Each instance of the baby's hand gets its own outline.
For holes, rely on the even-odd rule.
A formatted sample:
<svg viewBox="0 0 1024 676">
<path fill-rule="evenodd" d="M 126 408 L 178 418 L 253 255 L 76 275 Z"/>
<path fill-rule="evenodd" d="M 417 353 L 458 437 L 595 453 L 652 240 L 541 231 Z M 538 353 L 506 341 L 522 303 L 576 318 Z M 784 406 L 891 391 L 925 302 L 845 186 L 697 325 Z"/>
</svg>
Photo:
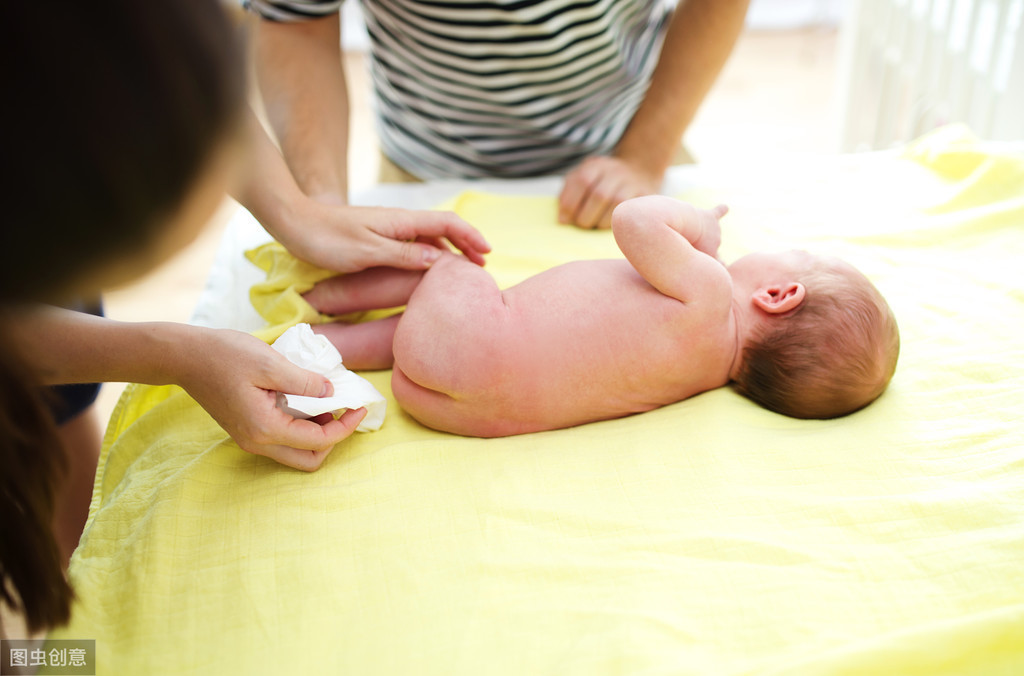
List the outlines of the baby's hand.
<svg viewBox="0 0 1024 676">
<path fill-rule="evenodd" d="M 727 214 L 729 208 L 723 203 L 709 210 L 705 209 L 696 209 L 700 227 L 700 235 L 691 242 L 694 248 L 714 258 L 718 259 L 718 252 L 721 242 L 721 228 L 719 220 Z"/>
</svg>

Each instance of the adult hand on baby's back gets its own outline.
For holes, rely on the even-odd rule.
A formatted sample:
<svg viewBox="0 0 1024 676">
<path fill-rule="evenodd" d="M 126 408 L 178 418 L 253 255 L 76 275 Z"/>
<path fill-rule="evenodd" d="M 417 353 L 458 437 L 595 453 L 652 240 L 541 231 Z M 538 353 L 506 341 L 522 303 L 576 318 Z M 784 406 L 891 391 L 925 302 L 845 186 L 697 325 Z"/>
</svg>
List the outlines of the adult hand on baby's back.
<svg viewBox="0 0 1024 676">
<path fill-rule="evenodd" d="M 328 414 L 313 420 L 300 420 L 289 415 L 277 407 L 277 392 L 317 397 L 333 394 L 333 388 L 325 377 L 294 365 L 268 345 L 248 334 L 230 330 L 205 330 L 198 333 L 197 344 L 188 346 L 191 358 L 176 380 L 224 429 L 244 451 L 270 458 L 287 466 L 306 471 L 318 469 L 336 444 L 352 434 L 366 413 L 365 409 L 350 410 L 336 420 Z"/>
<path fill-rule="evenodd" d="M 347 206 L 316 199 L 307 199 L 292 218 L 293 224 L 284 232 L 275 232 L 278 239 L 297 257 L 326 269 L 344 273 L 360 271 L 369 267 L 384 266 L 415 270 L 427 269 L 451 243 L 477 265 L 484 265 L 483 254 L 490 252 L 490 246 L 479 232 L 451 211 L 418 211 L 396 208 Z"/>
<path fill-rule="evenodd" d="M 662 176 L 654 176 L 621 158 L 600 156 L 586 159 L 566 176 L 565 183 L 559 198 L 559 222 L 576 225 L 582 228 L 610 228 L 612 211 L 620 203 L 628 199 L 659 192 Z"/>
</svg>

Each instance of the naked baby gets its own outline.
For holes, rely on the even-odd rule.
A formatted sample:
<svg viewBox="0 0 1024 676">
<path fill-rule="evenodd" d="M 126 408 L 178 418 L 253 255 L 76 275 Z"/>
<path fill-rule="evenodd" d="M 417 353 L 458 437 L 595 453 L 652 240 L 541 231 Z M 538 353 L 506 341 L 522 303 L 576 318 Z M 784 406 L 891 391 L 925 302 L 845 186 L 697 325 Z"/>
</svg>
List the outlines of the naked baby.
<svg viewBox="0 0 1024 676">
<path fill-rule="evenodd" d="M 667 197 L 653 196 L 624 201 L 613 213 L 613 233 L 626 260 L 579 261 L 555 267 L 502 292 L 487 271 L 455 254 L 446 254 L 425 273 L 381 268 L 325 280 L 305 296 L 321 312 L 335 314 L 407 304 L 404 314 L 363 324 L 327 324 L 316 328 L 336 345 L 350 369 L 393 368 L 392 390 L 400 406 L 424 425 L 442 431 L 481 437 L 505 436 L 566 427 L 648 411 L 733 382 L 738 391 L 771 410 L 799 418 L 839 417 L 868 405 L 883 392 L 893 374 L 899 350 L 898 328 L 887 304 L 867 278 L 845 262 L 800 251 L 750 254 L 727 266 L 717 258 L 724 205 L 708 211 Z"/>
</svg>

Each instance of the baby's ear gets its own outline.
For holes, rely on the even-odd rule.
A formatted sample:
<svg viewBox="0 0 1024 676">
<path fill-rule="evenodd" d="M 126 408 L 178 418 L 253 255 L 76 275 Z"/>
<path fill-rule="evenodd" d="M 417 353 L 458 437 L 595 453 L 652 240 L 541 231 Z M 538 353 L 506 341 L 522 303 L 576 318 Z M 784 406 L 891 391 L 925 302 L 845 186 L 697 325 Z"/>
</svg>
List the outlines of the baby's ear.
<svg viewBox="0 0 1024 676">
<path fill-rule="evenodd" d="M 795 309 L 802 304 L 806 296 L 806 290 L 803 284 L 798 282 L 790 282 L 784 284 L 763 286 L 754 291 L 751 299 L 755 306 L 770 314 L 783 314 Z"/>
</svg>

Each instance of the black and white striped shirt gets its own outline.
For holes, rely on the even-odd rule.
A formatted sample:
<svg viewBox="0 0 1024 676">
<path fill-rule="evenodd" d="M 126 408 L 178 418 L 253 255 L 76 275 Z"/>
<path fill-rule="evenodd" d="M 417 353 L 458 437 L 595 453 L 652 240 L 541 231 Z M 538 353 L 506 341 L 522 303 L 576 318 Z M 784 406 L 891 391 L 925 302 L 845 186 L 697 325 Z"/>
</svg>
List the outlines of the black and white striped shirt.
<svg viewBox="0 0 1024 676">
<path fill-rule="evenodd" d="M 670 9 L 663 0 L 361 0 L 371 42 L 371 75 L 376 95 L 377 125 L 383 151 L 396 163 L 420 178 L 517 177 L 562 173 L 586 157 L 611 152 L 643 99 L 660 50 Z M 342 0 L 248 0 L 249 7 L 270 20 L 291 21 L 324 16 L 339 10 Z"/>
</svg>

